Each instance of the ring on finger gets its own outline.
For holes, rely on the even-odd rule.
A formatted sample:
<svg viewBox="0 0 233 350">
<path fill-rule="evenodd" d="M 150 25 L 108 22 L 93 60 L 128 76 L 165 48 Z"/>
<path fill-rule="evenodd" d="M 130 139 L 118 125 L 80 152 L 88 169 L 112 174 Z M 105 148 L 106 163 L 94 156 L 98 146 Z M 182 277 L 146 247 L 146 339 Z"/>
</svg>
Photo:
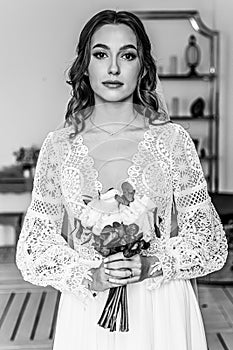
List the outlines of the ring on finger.
<svg viewBox="0 0 233 350">
<path fill-rule="evenodd" d="M 130 278 L 133 278 L 134 276 L 134 272 L 131 268 L 130 272 L 131 270 Z"/>
</svg>

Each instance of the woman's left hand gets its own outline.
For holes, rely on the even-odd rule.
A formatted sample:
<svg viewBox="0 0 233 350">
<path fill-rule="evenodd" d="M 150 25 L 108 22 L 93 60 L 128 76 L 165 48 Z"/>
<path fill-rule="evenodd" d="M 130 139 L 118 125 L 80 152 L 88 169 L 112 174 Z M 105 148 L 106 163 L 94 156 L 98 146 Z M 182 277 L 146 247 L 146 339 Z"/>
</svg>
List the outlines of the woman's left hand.
<svg viewBox="0 0 233 350">
<path fill-rule="evenodd" d="M 131 283 L 135 283 L 143 280 L 152 276 L 149 275 L 150 271 L 151 265 L 159 260 L 155 257 L 144 257 L 138 254 L 135 255 L 130 258 L 125 258 L 122 252 L 111 255 L 104 259 L 105 272 L 109 277 L 109 282 L 113 284 L 113 288 L 115 284 L 119 285 L 123 285 Z"/>
</svg>

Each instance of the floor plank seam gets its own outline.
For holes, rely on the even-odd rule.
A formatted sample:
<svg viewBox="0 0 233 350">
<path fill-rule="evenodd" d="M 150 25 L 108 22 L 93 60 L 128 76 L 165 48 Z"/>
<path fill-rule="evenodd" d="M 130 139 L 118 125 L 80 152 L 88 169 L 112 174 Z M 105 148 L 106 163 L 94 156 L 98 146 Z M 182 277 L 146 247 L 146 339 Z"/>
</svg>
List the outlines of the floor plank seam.
<svg viewBox="0 0 233 350">
<path fill-rule="evenodd" d="M 22 305 L 18 316 L 17 319 L 14 329 L 10 338 L 10 341 L 14 341 L 18 330 L 25 311 L 30 298 L 31 293 L 29 292 L 27 293 L 26 294 L 26 295 Z"/>
<path fill-rule="evenodd" d="M 223 286 L 222 290 L 223 288 L 223 291 L 232 304 L 233 306 L 233 297 L 232 296 L 225 286 Z"/>
<path fill-rule="evenodd" d="M 223 315 L 230 329 L 233 330 L 233 324 L 230 318 L 229 317 L 229 316 L 222 305 L 219 305 L 219 309 Z"/>
<path fill-rule="evenodd" d="M 223 347 L 224 350 L 232 350 L 230 349 L 229 349 L 224 340 L 221 334 L 222 333 L 217 333 L 217 336 L 220 342 Z"/>
</svg>

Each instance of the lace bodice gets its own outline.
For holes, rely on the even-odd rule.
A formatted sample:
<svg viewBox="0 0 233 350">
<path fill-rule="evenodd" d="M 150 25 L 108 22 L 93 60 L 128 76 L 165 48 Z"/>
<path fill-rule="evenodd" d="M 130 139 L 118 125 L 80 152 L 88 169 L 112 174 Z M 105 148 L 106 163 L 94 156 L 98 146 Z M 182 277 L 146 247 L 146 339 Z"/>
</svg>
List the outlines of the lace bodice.
<svg viewBox="0 0 233 350">
<path fill-rule="evenodd" d="M 219 269 L 223 266 L 227 256 L 227 241 L 219 217 L 208 195 L 206 182 L 195 147 L 189 135 L 181 126 L 171 123 L 157 126 L 149 126 L 145 132 L 135 131 L 133 139 L 126 135 L 112 138 L 111 145 L 108 150 L 103 142 L 98 142 L 98 134 L 94 148 L 88 144 L 86 135 L 78 135 L 72 140 L 68 138 L 72 127 L 49 133 L 44 142 L 39 157 L 35 177 L 31 203 L 27 211 L 24 223 L 17 247 L 16 262 L 26 281 L 43 286 L 50 285 L 62 291 L 69 291 L 80 297 L 91 296 L 83 283 L 83 279 L 90 277 L 89 272 L 91 268 L 99 266 L 101 258 L 89 244 L 83 246 L 72 234 L 68 242 L 62 235 L 62 225 L 65 209 L 68 214 L 71 232 L 76 218 L 80 215 L 81 204 L 86 196 L 93 197 L 113 184 L 119 186 L 122 180 L 126 180 L 132 184 L 139 196 L 147 195 L 153 202 L 160 218 L 159 227 L 161 236 L 157 237 L 155 233 L 151 241 L 151 248 L 144 254 L 157 256 L 160 261 L 163 273 L 162 277 L 148 279 L 148 288 L 155 288 L 171 279 L 189 279 L 204 275 Z M 171 214 L 174 202 L 177 212 L 178 232 L 175 236 L 171 235 Z M 118 171 L 119 166 L 122 170 Z"/>
<path fill-rule="evenodd" d="M 87 132 L 82 134 L 83 138 L 83 142 L 88 148 L 88 153 L 94 161 L 94 166 L 98 173 L 98 179 L 101 184 L 102 191 L 104 192 L 111 188 L 115 188 L 120 191 L 122 182 L 128 177 L 128 170 L 132 164 L 133 155 L 137 152 L 138 144 L 143 138 L 145 132 L 148 127 L 146 122 L 143 128 L 140 123 L 138 126 L 137 123 L 133 123 L 125 129 L 112 135 L 93 127 Z M 122 129 L 117 125 L 118 130 Z M 105 127 L 107 131 L 106 125 Z"/>
</svg>

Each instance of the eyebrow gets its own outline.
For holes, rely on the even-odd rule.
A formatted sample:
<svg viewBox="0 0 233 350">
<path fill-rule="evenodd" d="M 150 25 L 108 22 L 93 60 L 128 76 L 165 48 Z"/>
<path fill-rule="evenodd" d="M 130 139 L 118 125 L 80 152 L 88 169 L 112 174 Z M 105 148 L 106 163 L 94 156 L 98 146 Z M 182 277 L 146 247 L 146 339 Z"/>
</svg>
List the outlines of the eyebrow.
<svg viewBox="0 0 233 350">
<path fill-rule="evenodd" d="M 130 44 L 126 44 L 128 45 L 122 45 L 124 46 L 120 47 L 119 51 L 124 51 L 122 50 L 131 49 L 129 48 L 133 49 L 137 50 L 137 49 L 134 45 Z M 104 44 L 98 43 L 96 44 L 91 48 L 93 49 L 97 47 L 100 47 L 104 49 L 110 50 L 110 47 Z"/>
</svg>

